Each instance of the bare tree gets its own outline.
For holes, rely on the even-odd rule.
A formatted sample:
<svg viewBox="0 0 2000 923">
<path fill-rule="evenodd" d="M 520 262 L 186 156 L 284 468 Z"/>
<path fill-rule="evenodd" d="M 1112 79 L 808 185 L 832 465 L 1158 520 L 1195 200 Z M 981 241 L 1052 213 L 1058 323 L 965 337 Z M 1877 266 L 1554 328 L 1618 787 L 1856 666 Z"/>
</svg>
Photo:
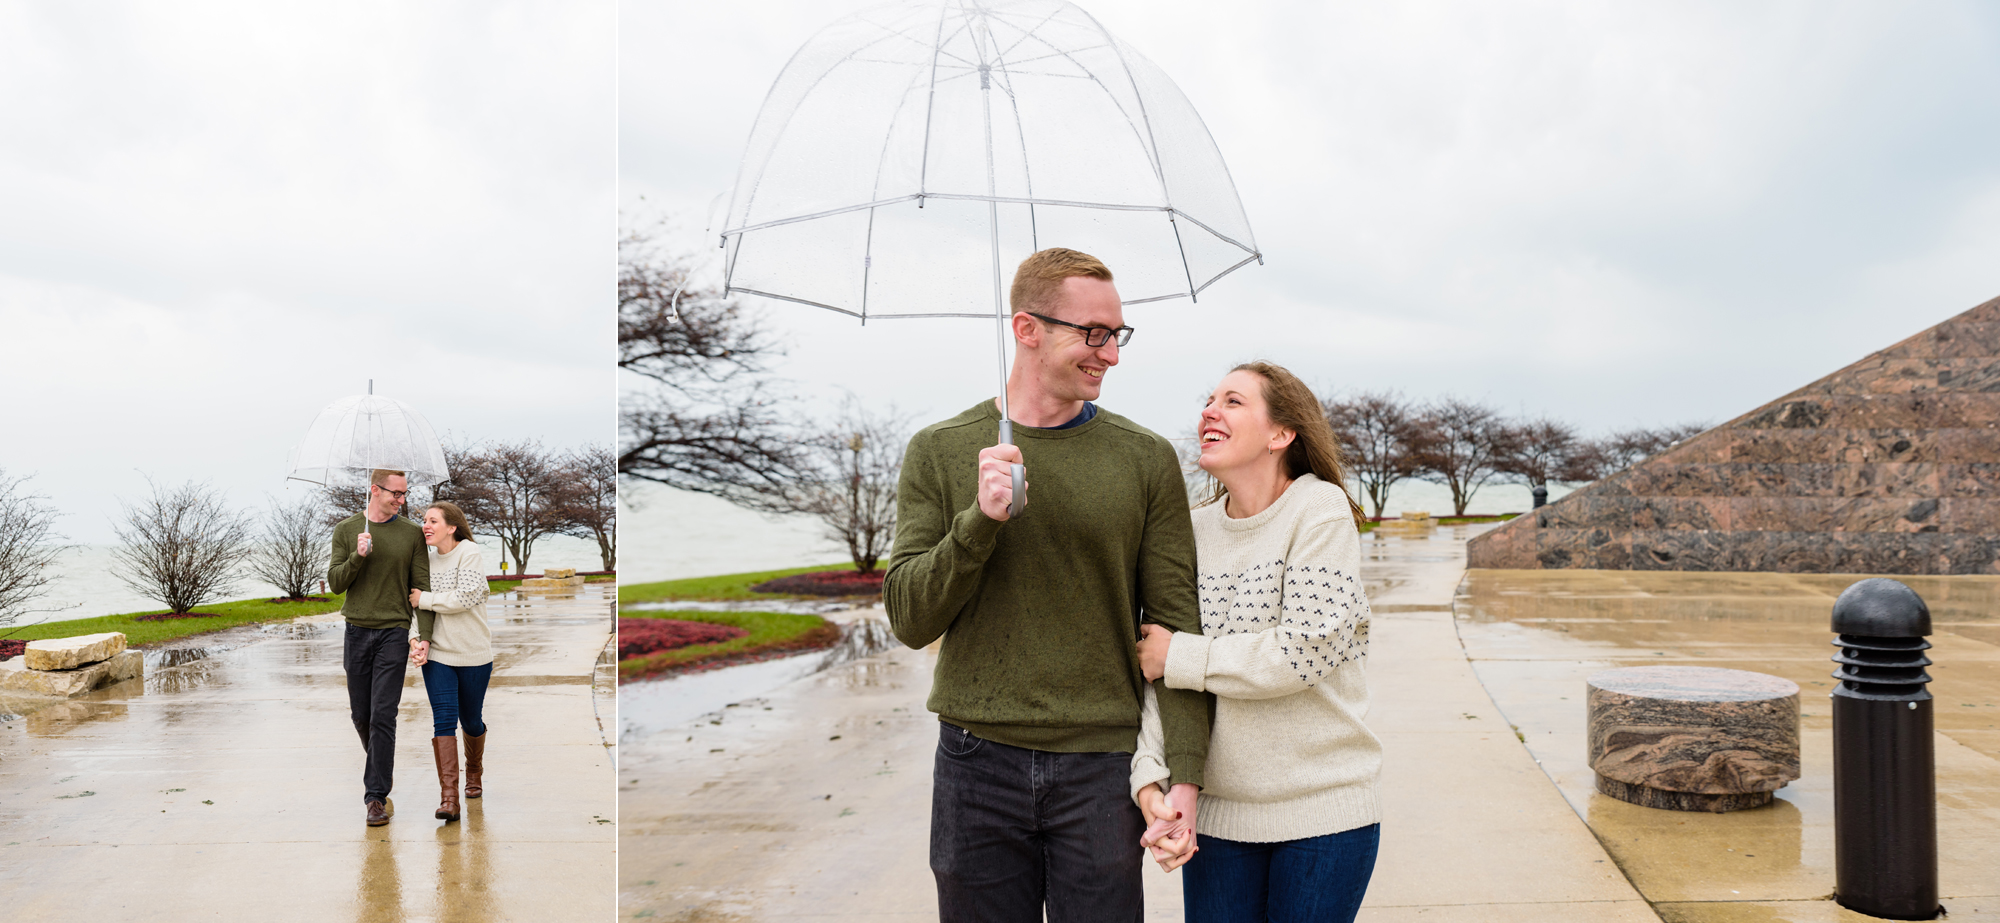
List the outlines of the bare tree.
<svg viewBox="0 0 2000 923">
<path fill-rule="evenodd" d="M 1200 426 L 1198 421 L 1186 436 L 1169 440 L 1174 446 L 1183 478 L 1187 501 L 1191 507 L 1202 503 L 1214 496 L 1217 482 L 1199 465 L 1201 443 L 1199 434 Z"/>
<path fill-rule="evenodd" d="M 1710 427 L 1704 421 L 1656 428 L 1635 428 L 1615 433 L 1598 443 L 1603 460 L 1602 474 L 1607 474 L 1628 468 L 1637 463 L 1672 446 L 1680 441 L 1705 431 Z"/>
<path fill-rule="evenodd" d="M 785 500 L 794 511 L 818 517 L 828 538 L 845 544 L 857 571 L 869 574 L 889 551 L 894 539 L 897 488 L 904 451 L 909 437 L 909 417 L 892 409 L 882 414 L 869 414 L 850 396 L 839 417 L 804 442 L 809 458 L 818 465 L 814 476 L 794 483 L 786 492 Z"/>
<path fill-rule="evenodd" d="M 1322 410 L 1335 432 L 1345 444 L 1351 471 L 1378 517 L 1383 516 L 1387 498 L 1394 483 L 1419 476 L 1423 468 L 1419 451 L 1424 442 L 1424 434 L 1411 404 L 1395 392 L 1365 392 L 1348 397 L 1322 400 Z"/>
<path fill-rule="evenodd" d="M 475 531 L 496 535 L 505 555 L 511 556 L 521 573 L 526 575 L 534 544 L 543 537 L 562 532 L 563 520 L 560 503 L 567 479 L 561 457 L 532 439 L 510 444 L 488 444 L 469 451 L 454 474 L 454 500 L 467 515 Z"/>
<path fill-rule="evenodd" d="M 208 485 L 190 481 L 178 488 L 164 489 L 154 484 L 151 496 L 135 505 L 123 505 L 123 524 L 113 524 L 122 546 L 114 551 L 114 574 L 133 590 L 168 607 L 175 615 L 189 612 L 197 606 L 236 591 L 239 569 L 249 555 L 254 528 L 247 516 L 229 509 L 221 493 Z"/>
<path fill-rule="evenodd" d="M 1503 452 L 1495 465 L 1496 472 L 1503 477 L 1533 487 L 1546 487 L 1551 480 L 1561 482 L 1584 469 L 1577 464 L 1588 444 L 1578 437 L 1573 427 L 1545 417 L 1521 424 L 1503 425 Z"/>
<path fill-rule="evenodd" d="M 562 534 L 593 540 L 597 543 L 604 570 L 610 571 L 616 568 L 617 460 L 609 446 L 591 445 L 569 453 L 562 461 L 563 472 L 557 498 Z"/>
<path fill-rule="evenodd" d="M 308 495 L 288 503 L 273 499 L 264 519 L 262 531 L 247 560 L 251 574 L 278 588 L 285 599 L 303 599 L 309 596 L 326 572 L 331 529 L 323 522 L 320 496 Z"/>
<path fill-rule="evenodd" d="M 23 615 L 54 611 L 69 607 L 29 608 L 46 593 L 46 587 L 54 579 L 48 569 L 63 549 L 52 527 L 58 511 L 45 503 L 47 497 L 22 490 L 25 477 L 9 478 L 0 468 L 0 626 L 8 625 Z"/>
<path fill-rule="evenodd" d="M 785 484 L 812 470 L 804 444 L 811 439 L 788 421 L 784 410 L 790 402 L 767 376 L 766 362 L 782 354 L 756 317 L 712 287 L 695 283 L 691 261 L 667 254 L 658 240 L 662 232 L 656 227 L 626 231 L 619 244 L 619 369 L 647 380 L 651 389 L 629 392 L 621 398 L 618 469 L 621 474 L 692 491 L 719 496 L 755 510 L 782 512 L 768 498 L 783 495 Z"/>
<path fill-rule="evenodd" d="M 1496 474 L 1501 461 L 1508 453 L 1511 434 L 1497 413 L 1489 407 L 1455 397 L 1448 397 L 1425 406 L 1418 416 L 1419 443 L 1418 458 L 1423 470 L 1421 477 L 1446 485 L 1451 495 L 1455 515 L 1463 516 L 1477 490 Z"/>
</svg>

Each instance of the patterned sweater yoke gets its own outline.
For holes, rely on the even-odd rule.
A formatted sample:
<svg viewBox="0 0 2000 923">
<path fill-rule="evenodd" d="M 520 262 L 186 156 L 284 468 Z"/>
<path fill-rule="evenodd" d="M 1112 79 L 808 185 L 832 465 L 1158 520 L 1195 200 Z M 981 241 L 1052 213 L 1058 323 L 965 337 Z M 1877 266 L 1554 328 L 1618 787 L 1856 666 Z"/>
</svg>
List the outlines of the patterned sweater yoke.
<svg viewBox="0 0 2000 923">
<path fill-rule="evenodd" d="M 1369 704 L 1365 672 L 1370 610 L 1360 577 L 1360 540 L 1343 490 L 1310 474 L 1295 480 L 1272 507 L 1244 519 L 1229 519 L 1221 502 L 1194 511 L 1202 634 L 1175 634 L 1170 644 L 1164 681 L 1169 688 L 1209 691 L 1217 696 L 1205 782 L 1197 816 L 1198 832 L 1244 842 L 1277 842 L 1340 832 L 1379 822 L 1380 743 L 1363 722 Z M 1149 710 L 1133 762 L 1132 790 L 1164 779 Z"/>
<path fill-rule="evenodd" d="M 487 601 L 490 594 L 482 549 L 472 541 L 459 541 L 449 553 L 441 554 L 433 547 L 428 548 L 432 589 L 420 595 L 415 630 L 416 636 L 431 642 L 429 657 L 442 664 L 460 667 L 480 666 L 493 661 L 491 629 L 487 619 Z"/>
</svg>

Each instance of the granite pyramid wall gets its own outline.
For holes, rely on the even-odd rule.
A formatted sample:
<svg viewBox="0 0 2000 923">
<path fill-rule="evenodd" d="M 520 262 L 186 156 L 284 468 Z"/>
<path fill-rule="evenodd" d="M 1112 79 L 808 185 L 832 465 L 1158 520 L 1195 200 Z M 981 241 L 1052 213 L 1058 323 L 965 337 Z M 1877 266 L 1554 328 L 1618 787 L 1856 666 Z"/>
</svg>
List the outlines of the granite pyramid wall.
<svg viewBox="0 0 2000 923">
<path fill-rule="evenodd" d="M 1517 569 L 1560 568 L 1894 574 L 2000 574 L 2000 298 L 1996 298 L 1755 410 L 1470 541 L 1469 567 Z"/>
</svg>

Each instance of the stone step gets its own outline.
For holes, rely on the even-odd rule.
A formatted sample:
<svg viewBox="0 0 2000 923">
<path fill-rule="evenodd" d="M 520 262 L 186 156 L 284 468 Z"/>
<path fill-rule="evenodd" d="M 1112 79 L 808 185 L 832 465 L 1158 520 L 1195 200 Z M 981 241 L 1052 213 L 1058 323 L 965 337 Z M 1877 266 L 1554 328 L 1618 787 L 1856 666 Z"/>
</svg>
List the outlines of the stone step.
<svg viewBox="0 0 2000 923">
<path fill-rule="evenodd" d="M 28 643 L 23 654 L 25 668 L 38 671 L 68 670 L 111 659 L 124 651 L 127 645 L 127 636 L 119 631 L 63 638 L 38 640 Z"/>
<path fill-rule="evenodd" d="M 98 688 L 141 676 L 144 668 L 144 653 L 137 650 L 127 650 L 108 659 L 73 669 L 55 670 L 18 669 L 0 670 L 0 690 L 58 697 L 72 697 Z"/>
</svg>

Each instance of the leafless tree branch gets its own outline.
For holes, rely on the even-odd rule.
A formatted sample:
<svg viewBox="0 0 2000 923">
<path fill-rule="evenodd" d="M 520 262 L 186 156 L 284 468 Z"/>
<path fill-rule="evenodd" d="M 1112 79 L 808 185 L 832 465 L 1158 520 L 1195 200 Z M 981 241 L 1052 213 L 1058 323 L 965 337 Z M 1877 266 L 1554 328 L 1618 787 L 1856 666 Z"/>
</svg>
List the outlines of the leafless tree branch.
<svg viewBox="0 0 2000 923">
<path fill-rule="evenodd" d="M 63 550 L 53 526 L 58 511 L 45 503 L 47 497 L 22 490 L 26 477 L 9 478 L 0 468 L 0 626 L 9 625 L 22 615 L 50 612 L 69 607 L 31 608 L 36 600 L 46 595 L 46 588 L 54 579 L 49 568 Z"/>
<path fill-rule="evenodd" d="M 151 496 L 135 504 L 124 504 L 121 523 L 113 526 L 122 546 L 114 551 L 114 574 L 137 593 L 161 603 L 177 614 L 189 612 L 201 604 L 235 592 L 241 566 L 250 553 L 253 529 L 248 517 L 229 509 L 220 492 L 205 484 L 189 482 L 177 488 L 163 489 L 153 483 Z"/>
<path fill-rule="evenodd" d="M 320 497 L 308 495 L 288 503 L 272 499 L 259 538 L 247 559 L 250 573 L 278 588 L 283 597 L 297 599 L 310 596 L 325 574 L 328 560 L 327 551 L 331 530 L 322 522 Z"/>
</svg>

